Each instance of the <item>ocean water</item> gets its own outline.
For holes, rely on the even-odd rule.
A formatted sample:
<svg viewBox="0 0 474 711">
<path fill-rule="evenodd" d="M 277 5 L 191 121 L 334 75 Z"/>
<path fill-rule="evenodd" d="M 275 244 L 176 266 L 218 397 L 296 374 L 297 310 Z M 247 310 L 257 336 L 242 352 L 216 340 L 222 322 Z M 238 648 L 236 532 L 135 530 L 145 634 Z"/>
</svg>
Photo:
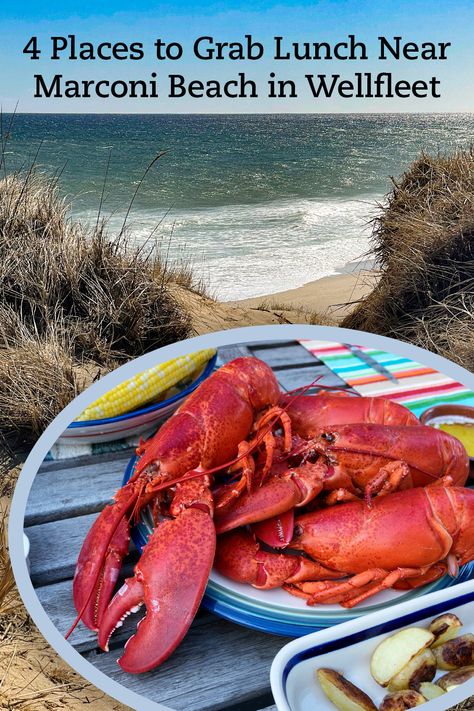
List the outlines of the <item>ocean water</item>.
<svg viewBox="0 0 474 711">
<path fill-rule="evenodd" d="M 277 292 L 335 273 L 348 262 L 362 258 L 367 251 L 370 231 L 367 225 L 391 184 L 390 178 L 398 176 L 422 150 L 436 153 L 470 145 L 474 138 L 474 114 L 294 115 L 57 115 L 25 114 L 16 116 L 9 127 L 10 116 L 3 116 L 3 133 L 9 133 L 5 156 L 7 171 L 29 166 L 34 159 L 49 174 L 60 174 L 61 191 L 70 199 L 73 215 L 86 222 L 95 222 L 105 180 L 102 214 L 108 217 L 110 231 L 120 230 L 128 206 L 150 161 L 161 151 L 167 152 L 152 168 L 138 190 L 127 224 L 132 239 L 140 243 L 150 239 L 173 260 L 187 259 L 217 297 L 228 300 Z"/>
</svg>

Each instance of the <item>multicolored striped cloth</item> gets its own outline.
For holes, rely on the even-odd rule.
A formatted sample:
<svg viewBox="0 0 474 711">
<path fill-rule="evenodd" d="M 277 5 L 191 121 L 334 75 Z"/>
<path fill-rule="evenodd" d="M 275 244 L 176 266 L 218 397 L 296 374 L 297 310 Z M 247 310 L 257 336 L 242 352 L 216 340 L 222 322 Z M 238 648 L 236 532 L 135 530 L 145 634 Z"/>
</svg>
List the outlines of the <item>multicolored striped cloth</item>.
<svg viewBox="0 0 474 711">
<path fill-rule="evenodd" d="M 444 403 L 460 403 L 474 407 L 474 393 L 462 384 L 433 369 L 415 361 L 379 350 L 360 346 L 356 346 L 382 365 L 397 378 L 398 383 L 394 383 L 355 356 L 350 350 L 341 343 L 312 340 L 301 340 L 300 343 L 356 391 L 365 396 L 387 397 L 403 404 L 418 416 L 425 410 L 434 405 Z"/>
</svg>

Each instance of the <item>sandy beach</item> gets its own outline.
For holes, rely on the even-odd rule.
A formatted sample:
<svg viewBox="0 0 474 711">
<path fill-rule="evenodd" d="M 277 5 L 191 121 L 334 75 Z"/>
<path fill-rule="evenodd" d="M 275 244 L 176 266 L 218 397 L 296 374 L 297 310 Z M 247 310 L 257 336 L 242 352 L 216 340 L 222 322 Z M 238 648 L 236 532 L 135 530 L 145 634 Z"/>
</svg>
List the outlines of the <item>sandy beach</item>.
<svg viewBox="0 0 474 711">
<path fill-rule="evenodd" d="M 308 283 L 300 287 L 263 296 L 232 302 L 236 306 L 243 307 L 293 310 L 298 309 L 314 312 L 338 321 L 345 317 L 351 310 L 354 304 L 371 292 L 377 282 L 378 276 L 375 271 L 368 269 L 359 270 L 352 265 L 347 265 L 348 272 L 322 278 Z"/>
</svg>

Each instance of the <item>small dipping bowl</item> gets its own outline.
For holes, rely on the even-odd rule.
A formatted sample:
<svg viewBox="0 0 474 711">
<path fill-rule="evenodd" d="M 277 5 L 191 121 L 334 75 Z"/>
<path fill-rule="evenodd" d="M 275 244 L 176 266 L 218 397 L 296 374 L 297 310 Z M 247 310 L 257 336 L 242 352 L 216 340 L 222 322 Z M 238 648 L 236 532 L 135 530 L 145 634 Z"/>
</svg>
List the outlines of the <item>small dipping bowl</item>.
<svg viewBox="0 0 474 711">
<path fill-rule="evenodd" d="M 420 419 L 423 424 L 432 426 L 438 428 L 442 425 L 448 425 L 467 426 L 472 427 L 472 438 L 474 443 L 474 407 L 452 404 L 445 404 L 431 407 L 422 413 Z M 454 432 L 449 432 L 459 439 L 465 446 L 468 451 L 470 462 L 470 472 L 471 478 L 474 478 L 474 449 L 470 449 L 459 435 Z"/>
</svg>

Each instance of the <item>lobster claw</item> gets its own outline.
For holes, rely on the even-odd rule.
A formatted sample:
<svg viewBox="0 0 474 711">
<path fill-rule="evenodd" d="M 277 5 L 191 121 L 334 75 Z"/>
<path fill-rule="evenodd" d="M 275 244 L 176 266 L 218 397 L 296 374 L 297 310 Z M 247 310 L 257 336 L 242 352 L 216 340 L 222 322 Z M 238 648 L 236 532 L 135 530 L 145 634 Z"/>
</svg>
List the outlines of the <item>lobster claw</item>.
<svg viewBox="0 0 474 711">
<path fill-rule="evenodd" d="M 170 519 L 159 525 L 151 535 L 135 568 L 135 576 L 127 580 L 111 601 L 103 617 L 99 632 L 99 644 L 106 652 L 112 632 L 122 624 L 124 618 L 145 603 L 146 615 L 138 624 L 136 633 L 127 641 L 124 653 L 118 662 L 123 670 L 130 673 L 146 672 L 160 664 L 174 651 L 188 630 L 200 604 L 214 559 L 216 540 L 214 524 L 208 512 L 200 508 L 191 507 L 185 510 L 175 519 Z"/>
<path fill-rule="evenodd" d="M 283 520 L 282 516 L 294 508 L 306 504 L 317 496 L 323 488 L 325 479 L 330 471 L 323 460 L 319 459 L 316 463 L 306 462 L 300 465 L 294 470 L 284 466 L 279 475 L 275 475 L 264 483 L 251 494 L 245 493 L 224 508 L 218 509 L 215 515 L 215 527 L 218 535 L 228 532 L 240 526 L 273 520 L 267 525 L 262 525 L 259 529 L 258 536 L 271 546 L 282 547 L 288 544 L 291 539 L 293 522 L 289 513 Z"/>
<path fill-rule="evenodd" d="M 293 537 L 294 529 L 295 509 L 290 510 L 266 520 L 252 525 L 252 530 L 256 537 L 261 541 L 272 547 L 279 548 L 286 547 L 291 541 Z"/>
<path fill-rule="evenodd" d="M 102 616 L 111 597 L 121 569 L 122 561 L 128 551 L 130 539 L 130 525 L 125 515 L 131 503 L 137 499 L 134 493 L 132 497 L 123 496 L 122 500 L 106 507 L 97 518 L 88 533 L 81 549 L 76 566 L 73 584 L 73 597 L 78 616 L 86 626 L 96 632 L 99 628 Z"/>
<path fill-rule="evenodd" d="M 274 478 L 266 482 L 252 494 L 245 493 L 231 505 L 217 511 L 215 515 L 215 525 L 218 535 L 225 533 L 238 527 L 266 520 L 292 509 L 299 503 L 301 496 L 299 489 L 291 480 Z"/>
</svg>

